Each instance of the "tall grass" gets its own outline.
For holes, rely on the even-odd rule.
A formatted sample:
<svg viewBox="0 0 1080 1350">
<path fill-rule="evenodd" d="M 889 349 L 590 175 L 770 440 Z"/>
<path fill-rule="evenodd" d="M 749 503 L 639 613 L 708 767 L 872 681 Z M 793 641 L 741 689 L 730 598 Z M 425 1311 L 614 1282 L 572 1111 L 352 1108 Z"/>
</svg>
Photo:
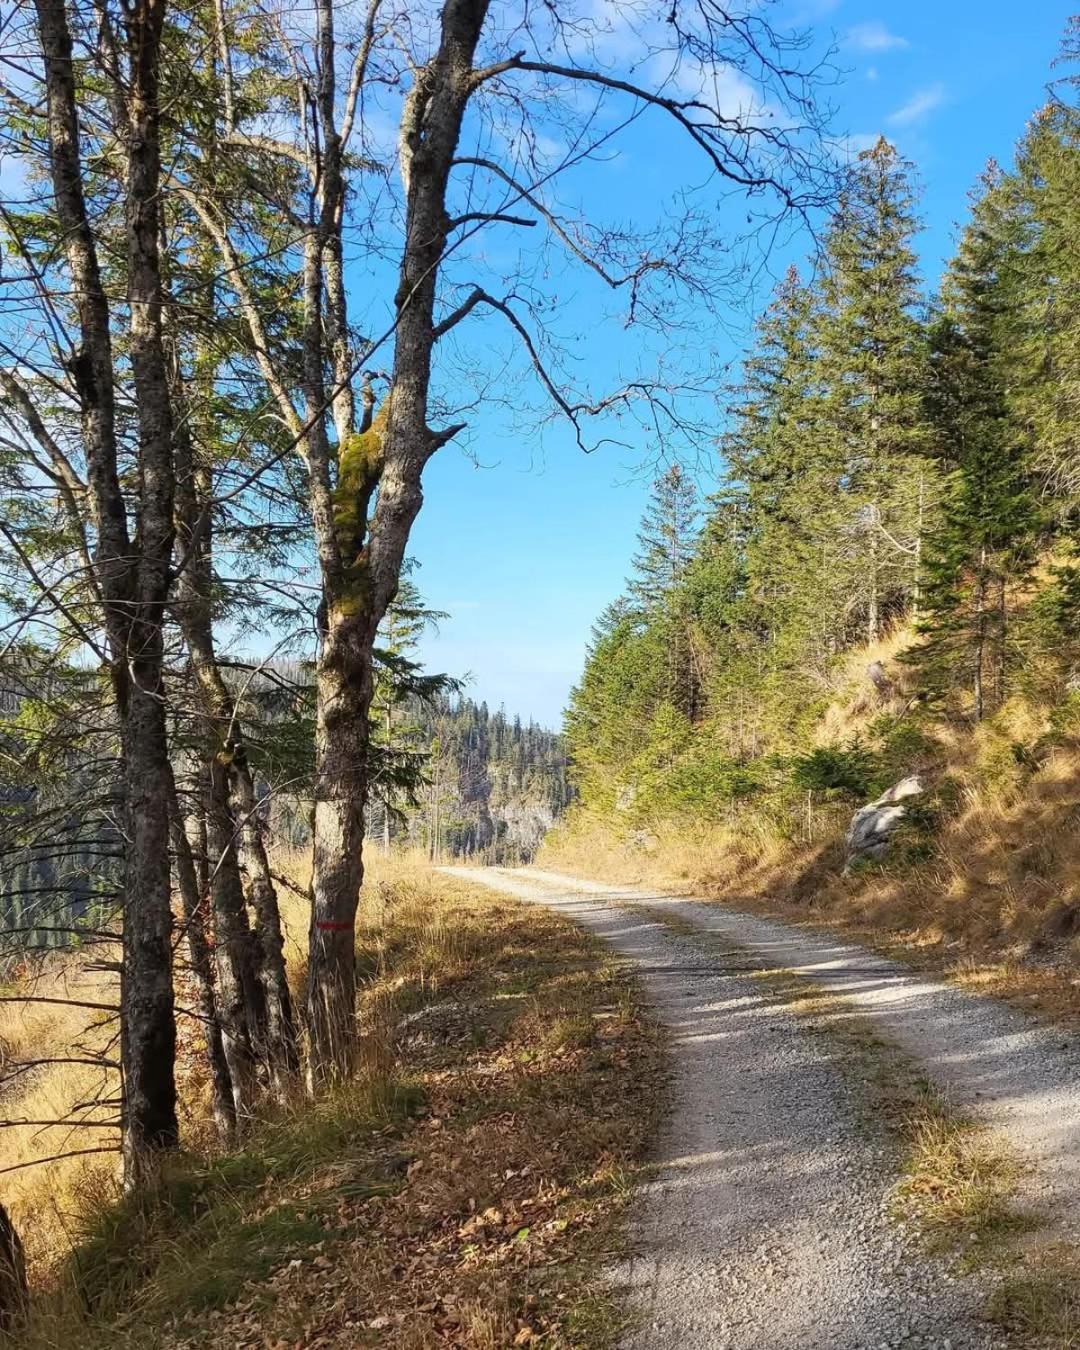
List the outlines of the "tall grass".
<svg viewBox="0 0 1080 1350">
<path fill-rule="evenodd" d="M 118 1116 L 115 1105 L 87 1110 L 86 1104 L 118 1096 L 118 1074 L 87 1063 L 46 1064 L 16 1074 L 13 1065 L 46 1057 L 78 1059 L 107 1051 L 116 1033 L 116 1022 L 107 1014 L 58 1003 L 0 1003 L 0 1060 L 5 1084 L 0 1091 L 0 1114 L 5 1122 L 91 1119 L 106 1120 Z M 115 1192 L 117 1163 L 108 1153 L 67 1157 L 44 1164 L 40 1160 L 93 1148 L 117 1148 L 119 1131 L 70 1125 L 6 1125 L 0 1132 L 0 1168 L 16 1169 L 0 1174 L 0 1198 L 23 1237 L 31 1272 L 41 1270 L 70 1249 L 74 1213 L 94 1198 Z M 55 954 L 9 991 L 44 998 L 111 1004 L 118 1002 L 117 978 L 111 973 L 89 970 L 80 956 Z"/>
<path fill-rule="evenodd" d="M 119 1146 L 119 1131 L 64 1125 L 10 1125 L 0 1128 L 0 1168 L 20 1168 L 0 1174 L 0 1195 L 24 1241 L 32 1280 L 41 1283 L 81 1238 L 85 1213 L 107 1207 L 120 1198 L 118 1156 L 82 1153 L 85 1149 Z M 388 859 L 377 855 L 368 863 L 358 923 L 363 961 L 372 972 L 382 964 L 392 896 L 400 936 L 403 918 L 412 940 L 427 948 L 431 970 L 445 969 L 445 937 L 423 928 L 431 922 L 418 887 L 429 866 L 422 855 L 401 854 Z M 7 1077 L 14 1063 L 44 1057 L 76 1059 L 108 1050 L 117 1030 L 111 1015 L 60 1004 L 0 1002 L 0 1076 Z M 83 1104 L 118 1096 L 118 1074 L 87 1064 L 47 1064 L 12 1077 L 0 1088 L 0 1120 L 116 1119 L 117 1107 L 79 1111 Z M 51 954 L 4 992 L 114 1005 L 118 1002 L 118 981 L 114 973 L 87 968 L 87 959 L 78 952 Z M 212 1159 L 214 1147 L 198 1023 L 181 1015 L 178 1032 L 184 1144 L 194 1155 Z M 293 993 L 301 995 L 307 957 L 309 856 L 298 852 L 275 856 L 273 869 L 296 887 L 278 886 Z M 385 1027 L 379 1027 L 379 1011 L 372 1009 L 363 1039 L 366 1066 L 385 1065 Z M 178 1002 L 182 1006 L 191 1001 L 181 972 Z"/>
</svg>

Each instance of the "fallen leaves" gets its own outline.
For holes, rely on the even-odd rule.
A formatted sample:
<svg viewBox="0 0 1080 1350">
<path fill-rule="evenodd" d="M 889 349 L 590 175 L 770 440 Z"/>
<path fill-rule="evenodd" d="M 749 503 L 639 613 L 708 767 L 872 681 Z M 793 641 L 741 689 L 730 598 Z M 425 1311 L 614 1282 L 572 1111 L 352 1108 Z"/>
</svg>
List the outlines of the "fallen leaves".
<svg viewBox="0 0 1080 1350">
<path fill-rule="evenodd" d="M 263 1350 L 476 1350 L 541 1345 L 547 1350 L 601 1350 L 614 1339 L 615 1314 L 578 1326 L 581 1300 L 596 1293 L 600 1267 L 617 1247 L 621 1211 L 629 1192 L 624 1180 L 644 1157 L 654 1127 L 663 1059 L 656 1029 L 638 1010 L 634 988 L 597 942 L 556 915 L 443 881 L 417 889 L 416 904 L 392 906 L 393 928 L 380 936 L 386 953 L 384 973 L 361 994 L 361 1017 L 368 1002 L 385 1018 L 390 997 L 398 1009 L 397 1076 L 424 1094 L 424 1108 L 382 1131 L 377 1150 L 356 1145 L 356 1159 L 330 1159 L 317 1175 L 267 1198 L 279 1204 L 300 1194 L 317 1209 L 327 1236 L 305 1250 L 284 1252 L 270 1278 L 250 1285 L 222 1313 L 187 1318 L 167 1338 L 146 1327 L 153 1346 L 259 1347 Z M 438 1000 L 438 1014 L 424 1015 L 425 1005 Z"/>
</svg>

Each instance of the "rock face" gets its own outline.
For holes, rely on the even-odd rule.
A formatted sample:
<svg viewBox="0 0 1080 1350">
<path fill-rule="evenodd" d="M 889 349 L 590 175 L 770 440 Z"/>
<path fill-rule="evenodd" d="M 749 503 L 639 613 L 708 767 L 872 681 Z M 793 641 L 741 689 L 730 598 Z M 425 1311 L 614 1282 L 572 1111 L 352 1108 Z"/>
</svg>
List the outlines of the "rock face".
<svg viewBox="0 0 1080 1350">
<path fill-rule="evenodd" d="M 4 1207 L 0 1204 L 0 1332 L 10 1332 L 22 1319 L 26 1309 L 28 1295 L 26 1271 L 22 1245 L 17 1233 Z"/>
<path fill-rule="evenodd" d="M 924 792 L 926 788 L 918 775 L 909 775 L 891 787 L 874 802 L 859 809 L 854 815 L 846 837 L 848 856 L 845 873 L 858 861 L 880 859 L 887 850 L 891 835 L 906 815 L 905 801 Z"/>
</svg>

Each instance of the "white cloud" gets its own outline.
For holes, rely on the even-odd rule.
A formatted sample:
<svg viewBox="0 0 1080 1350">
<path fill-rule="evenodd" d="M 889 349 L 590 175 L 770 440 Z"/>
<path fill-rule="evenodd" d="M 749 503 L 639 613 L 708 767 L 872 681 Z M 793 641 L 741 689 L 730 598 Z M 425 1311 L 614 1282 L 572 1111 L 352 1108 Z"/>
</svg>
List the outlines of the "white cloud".
<svg viewBox="0 0 1080 1350">
<path fill-rule="evenodd" d="M 869 66 L 865 73 L 865 78 L 870 82 L 875 82 L 878 80 L 879 74 L 878 70 L 876 66 Z"/>
<path fill-rule="evenodd" d="M 727 65 L 703 63 L 686 54 L 681 54 L 675 59 L 666 53 L 653 59 L 653 76 L 666 92 L 673 93 L 678 97 L 705 101 L 723 117 L 730 118 L 755 116 L 760 118 L 767 110 L 760 93 L 742 73 Z"/>
<path fill-rule="evenodd" d="M 845 46 L 864 52 L 882 52 L 906 48 L 910 45 L 907 39 L 891 32 L 881 21 L 871 21 L 855 25 L 848 29 L 844 38 Z"/>
<path fill-rule="evenodd" d="M 946 93 L 945 87 L 939 83 L 916 91 L 905 103 L 886 118 L 889 124 L 895 126 L 908 126 L 923 120 L 945 101 Z"/>
</svg>

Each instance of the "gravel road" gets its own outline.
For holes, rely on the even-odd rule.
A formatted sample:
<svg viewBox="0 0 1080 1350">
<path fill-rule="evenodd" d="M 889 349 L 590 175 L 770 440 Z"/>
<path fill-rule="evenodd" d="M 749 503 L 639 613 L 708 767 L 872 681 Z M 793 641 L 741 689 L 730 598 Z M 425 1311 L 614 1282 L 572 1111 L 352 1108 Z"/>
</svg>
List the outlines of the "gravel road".
<svg viewBox="0 0 1080 1350">
<path fill-rule="evenodd" d="M 1052 1128 L 1055 1092 L 1074 1092 L 1064 1068 L 1037 1103 L 1022 1100 L 1032 1080 L 1006 1064 L 1010 1052 L 1056 1060 L 1053 1047 L 1007 1009 L 927 982 L 862 950 L 711 905 L 528 870 L 447 868 L 447 872 L 558 910 L 591 929 L 638 968 L 651 1001 L 672 1035 L 674 1101 L 660 1146 L 658 1174 L 641 1192 L 634 1222 L 633 1259 L 617 1275 L 627 1286 L 638 1317 L 623 1350 L 876 1350 L 877 1346 L 977 1350 L 1007 1344 L 979 1315 L 987 1292 L 978 1277 L 960 1278 L 898 1230 L 885 1213 L 885 1198 L 896 1175 L 895 1144 L 884 1126 L 868 1122 L 842 1039 L 812 1033 L 771 983 L 751 978 L 758 965 L 803 969 L 817 983 L 852 998 L 959 1096 L 966 1087 L 1003 1128 L 1028 1123 L 1032 1150 L 1046 1149 L 1062 1164 L 1066 1155 L 1064 1126 Z M 676 932 L 637 907 L 660 908 L 710 935 Z M 1003 1100 L 992 1084 L 999 1069 L 1008 1081 Z M 921 1040 L 915 1010 L 926 1005 Z"/>
</svg>

